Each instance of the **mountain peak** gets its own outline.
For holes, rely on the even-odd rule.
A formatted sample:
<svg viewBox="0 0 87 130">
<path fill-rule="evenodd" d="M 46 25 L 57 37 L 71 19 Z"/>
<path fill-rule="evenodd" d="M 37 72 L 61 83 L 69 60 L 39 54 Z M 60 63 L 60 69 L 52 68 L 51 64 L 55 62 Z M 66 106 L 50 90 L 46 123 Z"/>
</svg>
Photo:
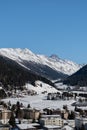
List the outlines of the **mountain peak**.
<svg viewBox="0 0 87 130">
<path fill-rule="evenodd" d="M 50 57 L 50 58 L 58 60 L 59 59 L 60 59 L 58 55 L 54 54 L 53 53 Z"/>
</svg>

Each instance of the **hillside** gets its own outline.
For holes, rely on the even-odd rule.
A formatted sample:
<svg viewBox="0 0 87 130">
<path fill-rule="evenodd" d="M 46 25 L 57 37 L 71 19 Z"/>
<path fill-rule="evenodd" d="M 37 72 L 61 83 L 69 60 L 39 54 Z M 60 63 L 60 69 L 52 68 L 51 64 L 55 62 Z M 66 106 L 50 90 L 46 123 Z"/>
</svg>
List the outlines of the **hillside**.
<svg viewBox="0 0 87 130">
<path fill-rule="evenodd" d="M 86 65 L 83 67 L 78 71 L 74 74 L 70 76 L 65 80 L 64 79 L 64 84 L 72 85 L 75 86 L 73 85 L 83 86 L 87 86 L 87 65 Z"/>
<path fill-rule="evenodd" d="M 32 71 L 28 70 L 25 68 L 21 66 L 16 62 L 12 60 L 2 56 L 0 56 L 0 82 L 5 86 L 3 87 L 8 88 L 9 84 L 11 87 L 19 86 L 18 87 L 24 86 L 22 85 L 25 85 L 25 83 L 30 82 L 31 84 L 35 84 L 33 83 L 37 80 L 42 80 L 44 82 L 49 84 L 53 86 L 52 82 L 49 80 L 43 77 L 41 77 L 41 76 L 31 72 Z"/>
<path fill-rule="evenodd" d="M 0 49 L 0 81 L 5 87 L 5 88 L 10 85 L 10 86 L 15 87 L 13 86 L 18 86 L 20 87 L 26 84 L 27 83 L 34 84 L 35 81 L 38 80 L 42 81 L 51 85 L 53 86 L 55 85 L 51 82 L 56 81 L 63 80 L 69 76 L 67 75 L 69 75 L 75 72 L 79 69 L 81 68 L 81 66 L 77 64 L 72 62 L 73 61 L 63 60 L 58 57 L 59 56 L 53 55 L 49 57 L 42 55 L 37 55 L 31 52 L 30 50 L 26 49 L 21 49 L 3 48 L 5 49 Z"/>
</svg>

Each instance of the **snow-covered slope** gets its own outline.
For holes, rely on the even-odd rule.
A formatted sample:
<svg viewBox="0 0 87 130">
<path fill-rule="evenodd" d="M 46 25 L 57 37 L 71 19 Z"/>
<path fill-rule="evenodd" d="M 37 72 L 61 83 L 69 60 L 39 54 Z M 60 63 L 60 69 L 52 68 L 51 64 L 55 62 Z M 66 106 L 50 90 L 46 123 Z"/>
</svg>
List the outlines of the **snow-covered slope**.
<svg viewBox="0 0 87 130">
<path fill-rule="evenodd" d="M 36 92 L 38 93 L 36 94 L 40 94 L 45 92 L 46 93 L 55 93 L 60 92 L 61 94 L 61 91 L 59 91 L 55 88 L 52 86 L 41 81 L 36 81 L 35 84 L 35 86 L 34 86 L 30 84 L 29 83 L 24 86 L 29 90 L 32 90 Z"/>
<path fill-rule="evenodd" d="M 42 55 L 37 55 L 32 52 L 28 49 L 24 49 L 16 48 L 18 49 L 8 48 L 4 48 L 0 49 L 0 55 L 6 56 L 7 57 L 13 60 L 14 60 L 24 67 L 29 69 L 31 68 L 28 68 L 24 63 L 23 65 L 23 61 L 30 62 L 38 64 L 45 65 L 59 72 L 61 72 L 65 74 L 71 75 L 72 74 L 81 68 L 81 65 L 79 65 L 71 61 L 65 60 L 63 60 L 54 55 L 53 55 L 50 57 L 49 57 Z"/>
</svg>

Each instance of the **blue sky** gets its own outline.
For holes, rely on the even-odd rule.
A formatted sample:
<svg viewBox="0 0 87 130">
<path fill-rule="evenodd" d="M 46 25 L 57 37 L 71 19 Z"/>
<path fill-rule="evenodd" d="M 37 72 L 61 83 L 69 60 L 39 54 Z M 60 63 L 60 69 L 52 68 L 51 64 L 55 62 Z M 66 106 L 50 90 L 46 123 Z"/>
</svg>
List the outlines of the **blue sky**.
<svg viewBox="0 0 87 130">
<path fill-rule="evenodd" d="M 59 57 L 69 59 L 74 61 L 78 63 L 87 63 L 87 56 L 86 58 L 87 50 L 87 0 L 37 0 L 0 0 L 0 48 L 28 48 L 35 53 L 43 54 L 46 55 L 57 54 Z"/>
</svg>

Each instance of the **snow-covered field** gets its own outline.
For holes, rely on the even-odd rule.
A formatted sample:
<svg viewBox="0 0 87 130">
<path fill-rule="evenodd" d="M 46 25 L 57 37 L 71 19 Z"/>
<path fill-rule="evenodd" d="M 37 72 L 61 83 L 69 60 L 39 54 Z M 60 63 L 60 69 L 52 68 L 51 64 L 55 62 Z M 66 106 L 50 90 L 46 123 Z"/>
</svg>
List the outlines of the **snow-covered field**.
<svg viewBox="0 0 87 130">
<path fill-rule="evenodd" d="M 70 110 L 74 110 L 74 107 L 70 105 L 76 101 L 72 100 L 46 100 L 46 96 L 45 98 L 46 94 L 44 95 L 45 94 L 40 94 L 38 95 L 30 96 L 26 96 L 23 98 L 11 98 L 3 99 L 3 101 L 8 102 L 10 101 L 13 105 L 14 104 L 18 101 L 22 103 L 23 103 L 24 106 L 28 106 L 26 105 L 30 104 L 32 108 L 36 108 L 41 110 L 45 108 L 49 108 L 58 109 L 56 108 L 62 109 L 63 107 L 63 105 L 67 105 Z"/>
<path fill-rule="evenodd" d="M 27 106 L 29 103 L 32 108 L 36 108 L 41 110 L 45 108 L 49 108 L 58 109 L 56 108 L 62 109 L 63 107 L 63 105 L 67 105 L 68 107 L 68 109 L 73 110 L 74 110 L 74 107 L 70 105 L 75 102 L 72 98 L 72 100 L 47 100 L 47 94 L 50 93 L 58 93 L 56 92 L 62 93 L 62 92 L 47 84 L 40 81 L 36 81 L 35 85 L 36 84 L 35 88 L 33 85 L 27 84 L 24 86 L 28 89 L 26 90 L 33 90 L 38 93 L 37 94 L 37 95 L 30 96 L 26 95 L 25 94 L 23 98 L 11 98 L 3 99 L 4 102 L 9 102 L 10 100 L 11 104 L 16 104 L 18 100 L 21 104 L 22 102 L 24 106 Z M 42 94 L 42 92 L 46 91 L 45 92 L 47 93 Z"/>
</svg>

